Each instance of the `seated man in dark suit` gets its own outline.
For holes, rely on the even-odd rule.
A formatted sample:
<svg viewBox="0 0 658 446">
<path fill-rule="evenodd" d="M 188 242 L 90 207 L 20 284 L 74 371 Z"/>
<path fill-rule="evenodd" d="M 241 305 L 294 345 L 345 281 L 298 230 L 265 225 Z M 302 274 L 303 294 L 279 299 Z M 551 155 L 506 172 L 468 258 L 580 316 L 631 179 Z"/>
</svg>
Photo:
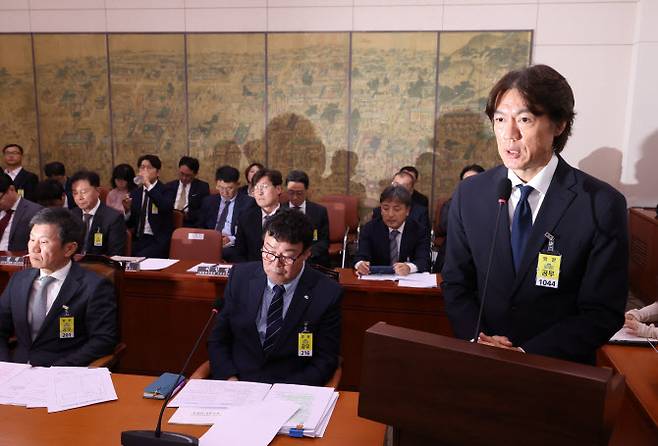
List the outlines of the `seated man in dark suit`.
<svg viewBox="0 0 658 446">
<path fill-rule="evenodd" d="M 343 291 L 337 283 L 306 265 L 306 260 L 311 256 L 312 225 L 304 214 L 283 208 L 268 221 L 265 227 L 262 257 L 259 261 L 236 265 L 232 268 L 223 297 L 223 306 L 208 341 L 208 348 L 212 378 L 273 383 L 289 383 L 322 386 L 329 380 L 338 366 L 341 328 L 341 312 L 340 307 Z M 310 348 L 301 350 L 298 341 L 302 334 L 312 339 Z"/>
<path fill-rule="evenodd" d="M 46 179 L 38 183 L 35 192 L 35 202 L 43 207 L 65 207 L 66 199 L 66 194 L 64 188 L 60 182 L 54 179 Z"/>
<path fill-rule="evenodd" d="M 322 265 L 329 268 L 329 255 L 328 251 L 329 243 L 329 223 L 327 209 L 323 206 L 307 200 L 307 196 L 309 184 L 309 177 L 304 171 L 293 170 L 288 175 L 286 179 L 286 186 L 289 199 L 288 206 L 301 212 L 307 215 L 313 226 L 313 237 L 312 254 L 310 259 L 310 263 Z"/>
<path fill-rule="evenodd" d="M 183 226 L 187 227 L 194 227 L 199 217 L 199 212 L 204 198 L 209 195 L 209 184 L 196 178 L 199 170 L 199 161 L 195 158 L 184 156 L 179 160 L 179 180 L 169 182 L 166 186 L 169 190 L 169 194 L 174 197 L 173 205 L 174 209 L 184 212 Z"/>
<path fill-rule="evenodd" d="M 29 235 L 29 223 L 32 217 L 43 208 L 41 206 L 21 197 L 17 192 L 10 177 L 7 174 L 1 173 L 0 179 L 0 251 L 27 251 Z"/>
<path fill-rule="evenodd" d="M 29 254 L 32 268 L 14 273 L 0 298 L 0 361 L 10 361 L 30 364 L 34 366 L 85 366 L 94 360 L 112 352 L 117 340 L 117 323 L 116 300 L 113 286 L 110 282 L 96 274 L 86 270 L 71 261 L 82 240 L 83 227 L 65 208 L 45 208 L 31 220 L 30 231 Z M 17 339 L 17 346 L 13 352 L 8 351 L 7 340 L 13 333 Z"/>
<path fill-rule="evenodd" d="M 418 181 L 419 173 L 418 169 L 414 166 L 408 165 L 410 166 L 405 166 L 400 169 L 401 172 L 406 172 L 412 175 L 413 179 L 412 190 L 412 203 L 420 205 L 425 207 L 429 209 L 429 201 L 427 196 L 415 189 L 415 186 Z"/>
<path fill-rule="evenodd" d="M 240 172 L 232 166 L 225 165 L 218 168 L 216 172 L 216 188 L 220 195 L 210 195 L 204 199 L 199 215 L 199 219 L 196 226 L 207 229 L 214 229 L 222 234 L 222 259 L 232 263 L 235 259 L 234 246 L 238 220 L 241 214 L 255 205 L 254 199 L 245 194 L 238 194 Z"/>
<path fill-rule="evenodd" d="M 409 217 L 411 205 L 411 195 L 408 190 L 401 186 L 389 186 L 380 195 L 381 218 L 376 218 L 367 223 L 361 231 L 358 244 L 355 267 L 357 273 L 365 275 L 370 274 L 370 265 L 385 266 L 393 266 L 395 273 L 399 275 L 405 275 L 416 272 L 424 272 L 429 271 L 430 263 L 430 243 L 428 233 Z"/>
<path fill-rule="evenodd" d="M 72 194 L 72 184 L 70 179 L 66 175 L 66 170 L 64 164 L 58 161 L 54 161 L 44 165 L 44 171 L 46 178 L 58 181 L 63 187 L 65 194 L 64 207 L 71 209 L 75 208 L 76 204 Z"/>
<path fill-rule="evenodd" d="M 417 223 L 427 234 L 429 239 L 431 229 L 428 208 L 415 203 L 412 200 L 409 212 L 409 217 Z M 394 177 L 391 184 L 393 186 L 401 186 L 407 190 L 412 195 L 414 179 L 412 175 L 408 172 L 400 171 Z M 381 208 L 379 207 L 373 209 L 372 219 L 381 218 Z"/>
<path fill-rule="evenodd" d="M 37 175 L 28 171 L 22 167 L 22 160 L 24 152 L 22 147 L 17 144 L 6 144 L 3 149 L 4 160 L 6 166 L 5 173 L 9 175 L 12 180 L 18 195 L 31 201 L 35 201 L 35 190 L 39 180 Z"/>
<path fill-rule="evenodd" d="M 239 219 L 235 247 L 235 254 L 234 261 L 239 262 L 260 260 L 263 241 L 262 231 L 267 219 L 274 215 L 280 208 L 279 198 L 282 190 L 282 173 L 276 170 L 265 169 L 257 172 L 252 179 L 254 186 L 254 197 L 257 205 L 242 213 Z"/>
<path fill-rule="evenodd" d="M 156 258 L 168 258 L 170 241 L 173 230 L 173 205 L 174 199 L 171 189 L 167 189 L 158 179 L 161 163 L 160 159 L 154 155 L 143 155 L 138 160 L 138 174 L 143 184 L 131 192 L 128 198 L 123 201 L 124 208 L 126 212 L 127 227 L 135 229 L 132 250 L 132 255 Z"/>
<path fill-rule="evenodd" d="M 84 254 L 91 254 L 111 256 L 116 255 L 123 255 L 126 241 L 126 228 L 123 214 L 105 205 L 100 199 L 99 189 L 100 185 L 100 178 L 95 172 L 79 171 L 71 177 L 73 196 L 77 207 L 70 212 L 84 225 L 85 229 L 81 251 Z"/>
</svg>

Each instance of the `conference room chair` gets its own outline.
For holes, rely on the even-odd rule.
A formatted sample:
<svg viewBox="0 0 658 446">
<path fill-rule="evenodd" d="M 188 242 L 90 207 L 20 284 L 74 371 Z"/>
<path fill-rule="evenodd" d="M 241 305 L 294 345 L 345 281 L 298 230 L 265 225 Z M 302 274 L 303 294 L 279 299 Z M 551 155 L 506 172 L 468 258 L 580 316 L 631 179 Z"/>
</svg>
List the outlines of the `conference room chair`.
<svg viewBox="0 0 658 446">
<path fill-rule="evenodd" d="M 101 202 L 106 203 L 106 199 L 109 192 L 109 190 L 108 188 L 103 186 L 99 186 L 98 191 L 99 189 L 99 198 Z"/>
<path fill-rule="evenodd" d="M 169 257 L 173 259 L 186 260 L 195 260 L 201 262 L 218 263 L 222 261 L 222 238 L 221 234 L 213 229 L 184 228 L 180 227 L 173 232 L 170 246 Z"/>
<path fill-rule="evenodd" d="M 126 236 L 123 255 L 128 257 L 131 256 L 132 252 L 132 247 L 133 231 L 130 229 L 126 229 Z"/>
<path fill-rule="evenodd" d="M 358 197 L 342 194 L 329 194 L 331 195 L 326 195 L 320 198 L 319 201 L 324 203 L 331 202 L 337 202 L 345 204 L 345 219 L 351 233 L 356 231 L 359 224 L 358 209 Z"/>
<path fill-rule="evenodd" d="M 184 221 L 184 212 L 175 209 L 172 214 L 173 224 L 173 228 L 175 229 L 183 227 Z"/>
<path fill-rule="evenodd" d="M 318 203 L 327 209 L 329 224 L 329 247 L 328 251 L 333 264 L 340 262 L 333 262 L 335 260 L 340 259 L 341 267 L 345 268 L 347 241 L 348 243 L 349 228 L 346 223 L 346 208 L 345 204 L 340 202 L 327 201 Z"/>
<path fill-rule="evenodd" d="M 431 240 L 432 246 L 434 250 L 438 250 L 445 242 L 446 233 L 445 233 L 440 229 L 439 225 L 441 217 L 441 212 L 442 208 L 445 203 L 449 198 L 441 197 L 436 199 L 435 204 L 433 215 L 432 235 Z"/>
</svg>

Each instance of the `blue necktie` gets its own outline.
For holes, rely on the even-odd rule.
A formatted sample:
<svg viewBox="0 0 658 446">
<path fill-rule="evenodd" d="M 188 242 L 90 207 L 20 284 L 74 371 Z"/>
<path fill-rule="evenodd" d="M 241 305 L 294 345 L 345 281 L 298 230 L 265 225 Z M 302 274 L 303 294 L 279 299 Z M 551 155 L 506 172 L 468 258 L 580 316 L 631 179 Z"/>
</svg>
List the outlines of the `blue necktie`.
<svg viewBox="0 0 658 446">
<path fill-rule="evenodd" d="M 530 193 L 534 190 L 532 186 L 525 186 L 519 185 L 521 192 L 521 197 L 516 207 L 513 217 L 511 235 L 512 252 L 515 269 L 518 273 L 526 244 L 528 238 L 532 228 L 532 212 L 527 199 Z"/>
<path fill-rule="evenodd" d="M 268 310 L 267 319 L 266 335 L 263 344 L 263 348 L 266 353 L 274 346 L 280 330 L 283 324 L 283 297 L 285 293 L 285 288 L 281 285 L 275 285 L 273 289 L 274 294 Z"/>
</svg>

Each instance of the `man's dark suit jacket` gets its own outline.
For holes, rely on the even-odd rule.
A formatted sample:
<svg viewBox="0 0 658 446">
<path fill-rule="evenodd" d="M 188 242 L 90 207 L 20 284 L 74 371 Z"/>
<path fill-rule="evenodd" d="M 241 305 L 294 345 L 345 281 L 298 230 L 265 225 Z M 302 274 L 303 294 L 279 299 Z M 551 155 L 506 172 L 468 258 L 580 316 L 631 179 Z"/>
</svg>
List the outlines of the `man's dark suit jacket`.
<svg viewBox="0 0 658 446">
<path fill-rule="evenodd" d="M 13 216 L 11 227 L 6 228 L 9 232 L 8 249 L 10 251 L 27 251 L 30 231 L 29 223 L 33 216 L 39 212 L 43 207 L 38 204 L 22 198 L 19 202 Z"/>
<path fill-rule="evenodd" d="M 420 192 L 414 189 L 412 195 L 412 202 L 415 204 L 429 208 L 429 202 L 428 197 L 423 194 Z"/>
<path fill-rule="evenodd" d="M 188 202 L 187 209 L 184 215 L 184 227 L 194 227 L 199 218 L 199 214 L 203 201 L 209 194 L 209 185 L 207 182 L 194 178 L 190 184 L 190 190 L 188 196 Z M 175 180 L 166 184 L 167 189 L 170 189 L 169 193 L 173 198 L 172 207 L 174 207 L 179 185 L 179 181 Z"/>
<path fill-rule="evenodd" d="M 118 339 L 116 301 L 113 285 L 109 281 L 73 263 L 56 299 L 46 317 L 39 333 L 33 343 L 27 313 L 29 296 L 33 282 L 39 277 L 39 269 L 29 269 L 14 273 L 0 298 L 0 360 L 24 363 L 29 362 L 34 366 L 85 366 L 94 360 L 112 352 Z M 74 338 L 59 339 L 59 318 L 65 315 L 63 305 L 67 305 L 69 313 L 74 319 Z M 7 346 L 7 340 L 14 332 L 17 338 L 17 348 L 10 353 Z"/>
<path fill-rule="evenodd" d="M 329 244 L 329 223 L 327 210 L 324 206 L 306 200 L 306 211 L 305 215 L 309 218 L 313 226 L 314 236 L 317 235 L 313 242 L 311 250 L 312 250 L 311 258 L 309 259 L 310 263 L 317 264 L 328 267 L 330 262 L 328 250 Z M 289 203 L 283 205 L 288 207 Z"/>
<path fill-rule="evenodd" d="M 367 223 L 361 230 L 358 245 L 358 250 L 355 258 L 356 262 L 363 261 L 368 261 L 373 265 L 390 265 L 390 245 L 389 230 L 380 217 Z M 414 220 L 408 217 L 406 220 L 400 243 L 399 262 L 413 262 L 417 267 L 419 272 L 429 271 L 430 265 L 430 243 L 429 236 L 426 231 L 422 230 Z"/>
<path fill-rule="evenodd" d="M 87 236 L 86 245 L 86 253 L 91 254 L 112 256 L 115 255 L 123 255 L 126 241 L 126 228 L 123 214 L 107 206 L 101 202 L 94 216 Z M 72 214 L 82 222 L 83 220 L 83 212 L 79 207 L 71 210 Z M 95 233 L 102 233 L 102 246 L 94 246 Z"/>
<path fill-rule="evenodd" d="M 237 265 L 232 268 L 224 293 L 224 304 L 208 341 L 211 374 L 214 379 L 224 379 L 236 375 L 240 380 L 271 383 L 289 383 L 322 386 L 330 379 L 338 365 L 341 329 L 341 312 L 340 307 L 343 291 L 340 285 L 306 265 L 299 281 L 276 341 L 269 353 L 265 354 L 261 344 L 256 324 L 267 280 L 261 261 Z M 298 357 L 298 334 L 304 329 L 305 323 L 313 336 L 313 357 Z"/>
<path fill-rule="evenodd" d="M 64 188 L 67 199 L 67 208 L 71 210 L 76 208 L 78 207 L 76 203 L 75 202 L 72 191 L 71 177 L 67 177 Z"/>
<path fill-rule="evenodd" d="M 39 179 L 37 175 L 29 171 L 24 168 L 22 168 L 13 181 L 15 187 L 18 192 L 21 188 L 23 191 L 23 197 L 31 201 L 36 200 L 35 192 Z"/>
<path fill-rule="evenodd" d="M 222 199 L 220 195 L 210 195 L 204 199 L 199 214 L 196 227 L 208 229 L 215 229 L 219 215 L 220 204 Z M 238 222 L 240 215 L 252 207 L 257 207 L 253 198 L 243 194 L 237 194 L 233 206 L 233 223 L 231 229 L 231 235 L 235 236 L 237 232 Z"/>
<path fill-rule="evenodd" d="M 263 241 L 263 236 L 262 211 L 260 207 L 256 205 L 248 209 L 241 214 L 238 220 L 238 225 L 233 256 L 233 262 L 260 261 L 262 257 L 261 252 Z"/>
<path fill-rule="evenodd" d="M 625 304 L 628 292 L 628 243 L 626 202 L 623 196 L 609 185 L 573 168 L 560 158 L 558 165 L 533 226 L 522 258 L 520 270 L 515 274 L 511 253 L 509 217 L 506 204 L 501 211 L 501 222 L 497 234 L 493 233 L 498 206 L 497 185 L 508 174 L 504 165 L 460 182 L 450 207 L 446 260 L 442 273 L 444 281 L 442 285 L 446 309 L 457 337 L 470 340 L 474 334 L 488 257 L 492 242 L 496 240 L 495 252 L 484 309 L 482 332 L 489 335 L 503 335 L 527 352 L 593 364 L 596 349 L 607 341 L 623 324 Z M 562 255 L 558 289 L 535 286 L 538 253 L 547 248 L 546 231 L 555 236 L 555 249 Z"/>
<path fill-rule="evenodd" d="M 429 212 L 427 207 L 412 203 L 410 210 L 409 216 L 407 220 L 411 219 L 415 221 L 422 228 L 426 231 L 429 238 L 431 228 L 429 216 Z M 381 207 L 377 207 L 373 209 L 372 220 L 378 219 L 382 219 L 381 212 Z"/>
<path fill-rule="evenodd" d="M 173 200 L 171 196 L 171 189 L 168 189 L 162 182 L 158 181 L 156 185 L 147 193 L 150 203 L 147 210 L 149 223 L 153 232 L 153 238 L 145 238 L 148 242 L 140 241 L 137 237 L 133 241 L 133 255 L 138 256 L 157 257 L 168 258 L 170 240 L 173 232 Z M 143 186 L 133 190 L 130 194 L 132 200 L 131 207 L 131 213 L 127 223 L 127 227 L 137 229 L 142 205 Z M 157 208 L 157 213 L 153 213 L 153 203 Z"/>
</svg>

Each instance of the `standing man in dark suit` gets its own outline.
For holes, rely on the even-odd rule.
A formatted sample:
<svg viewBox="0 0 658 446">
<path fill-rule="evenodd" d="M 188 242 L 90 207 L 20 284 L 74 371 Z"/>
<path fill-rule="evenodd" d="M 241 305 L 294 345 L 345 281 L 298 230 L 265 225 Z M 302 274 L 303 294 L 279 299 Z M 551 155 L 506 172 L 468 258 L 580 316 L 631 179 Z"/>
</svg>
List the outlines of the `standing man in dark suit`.
<svg viewBox="0 0 658 446">
<path fill-rule="evenodd" d="M 329 380 L 338 366 L 341 328 L 341 314 L 340 307 L 343 291 L 339 284 L 306 265 L 306 260 L 311 256 L 312 226 L 306 215 L 285 208 L 268 220 L 264 230 L 264 241 L 260 261 L 237 265 L 232 268 L 223 298 L 224 305 L 208 341 L 208 348 L 212 378 L 273 383 L 289 383 L 322 386 Z M 304 340 L 310 341 L 307 346 L 302 345 Z"/>
<path fill-rule="evenodd" d="M 410 166 L 405 166 L 400 169 L 400 172 L 406 172 L 412 175 L 413 179 L 412 190 L 412 203 L 420 205 L 425 207 L 429 209 L 429 202 L 428 197 L 415 189 L 415 185 L 417 182 L 419 177 L 419 173 L 418 169 L 414 166 L 408 165 Z"/>
<path fill-rule="evenodd" d="M 409 217 L 412 219 L 426 232 L 429 239 L 431 229 L 428 208 L 412 201 L 409 211 Z M 405 171 L 399 171 L 394 177 L 391 183 L 392 186 L 400 186 L 406 189 L 411 195 L 413 192 L 414 179 L 413 175 Z M 373 212 L 372 219 L 381 218 L 381 207 L 373 208 Z"/>
<path fill-rule="evenodd" d="M 143 184 L 131 192 L 128 198 L 122 200 L 126 212 L 127 226 L 135 230 L 132 251 L 133 255 L 156 258 L 168 258 L 170 241 L 173 230 L 173 205 L 174 199 L 171 189 L 166 188 L 159 180 L 158 176 L 161 168 L 161 161 L 156 155 L 143 155 L 138 160 L 138 174 Z"/>
<path fill-rule="evenodd" d="M 27 251 L 29 235 L 29 223 L 33 216 L 43 208 L 39 205 L 21 197 L 17 192 L 10 177 L 6 174 L 2 173 L 0 176 L 0 251 Z"/>
<path fill-rule="evenodd" d="M 39 212 L 31 221 L 29 249 L 30 260 L 33 268 L 14 273 L 0 298 L 0 361 L 10 361 L 30 364 L 34 366 L 85 366 L 94 360 L 112 352 L 117 340 L 117 318 L 115 293 L 111 283 L 98 275 L 84 269 L 71 261 L 82 240 L 82 225 L 64 208 L 46 208 Z M 16 334 L 17 346 L 13 352 L 8 352 L 7 341 L 12 334 Z"/>
<path fill-rule="evenodd" d="M 85 230 L 81 250 L 82 254 L 90 254 L 111 256 L 116 255 L 123 255 L 126 241 L 126 228 L 123 214 L 101 202 L 99 189 L 100 185 L 100 178 L 95 172 L 79 171 L 71 177 L 73 196 L 77 207 L 70 212 L 83 224 Z"/>
<path fill-rule="evenodd" d="M 214 229 L 222 234 L 222 259 L 232 263 L 235 259 L 235 252 L 234 247 L 238 220 L 241 214 L 255 205 L 254 199 L 247 195 L 238 193 L 240 173 L 237 169 L 231 166 L 226 165 L 219 167 L 216 171 L 216 185 L 219 195 L 210 195 L 204 199 L 199 215 L 199 219 L 196 226 L 207 229 Z"/>
<path fill-rule="evenodd" d="M 184 213 L 183 225 L 186 227 L 194 227 L 199 217 L 199 212 L 204 198 L 209 195 L 209 184 L 196 178 L 199 170 L 199 161 L 195 158 L 184 156 L 179 160 L 179 180 L 167 183 L 166 187 L 171 190 L 169 192 L 174 198 L 173 208 Z"/>
<path fill-rule="evenodd" d="M 44 172 L 47 179 L 51 179 L 59 182 L 62 186 L 65 193 L 65 198 L 64 207 L 71 209 L 75 208 L 76 204 L 72 194 L 72 185 L 70 179 L 66 175 L 66 170 L 64 164 L 58 161 L 54 161 L 44 165 Z"/>
<path fill-rule="evenodd" d="M 487 171 L 460 183 L 453 197 L 450 211 L 446 259 L 442 274 L 446 309 L 456 335 L 464 339 L 474 338 L 490 249 L 495 239 L 496 249 L 488 287 L 479 342 L 503 348 L 544 355 L 594 365 L 596 349 L 603 344 L 623 325 L 625 304 L 628 292 L 628 250 L 627 211 L 624 197 L 611 186 L 568 165 L 559 154 L 567 142 L 575 115 L 573 93 L 565 78 L 549 66 L 537 65 L 507 74 L 492 88 L 485 111 L 492 122 L 500 156 L 504 165 Z M 509 179 L 513 187 L 510 199 L 503 205 L 498 203 L 497 185 Z M 493 231 L 498 208 L 502 205 L 502 218 L 497 233 Z"/>
<path fill-rule="evenodd" d="M 23 148 L 17 144 L 6 144 L 3 149 L 3 154 L 6 167 L 4 172 L 9 175 L 12 180 L 18 194 L 22 197 L 35 202 L 35 190 L 39 180 L 37 175 L 22 168 L 22 160 L 24 153 Z"/>
<path fill-rule="evenodd" d="M 358 246 L 355 267 L 357 273 L 365 275 L 369 274 L 371 265 L 384 266 L 393 266 L 395 273 L 399 275 L 407 275 L 411 273 L 429 271 L 430 263 L 430 247 L 429 234 L 410 217 L 411 201 L 411 195 L 408 190 L 401 186 L 389 186 L 382 193 L 380 197 L 381 217 L 373 219 L 365 225 L 361 231 Z"/>
<path fill-rule="evenodd" d="M 238 220 L 238 226 L 235 247 L 235 261 L 239 262 L 260 260 L 263 241 L 263 228 L 267 220 L 273 216 L 280 208 L 279 198 L 282 191 L 282 173 L 276 170 L 265 169 L 257 172 L 252 179 L 254 186 L 254 196 L 257 206 L 252 207 L 242 214 Z"/>
<path fill-rule="evenodd" d="M 329 243 L 329 223 L 327 211 L 325 207 L 313 202 L 307 200 L 309 181 L 308 175 L 304 171 L 293 170 L 288 175 L 286 179 L 286 186 L 289 199 L 287 206 L 306 214 L 313 225 L 313 242 L 310 263 L 318 264 L 329 268 L 329 255 L 328 251 Z"/>
</svg>

